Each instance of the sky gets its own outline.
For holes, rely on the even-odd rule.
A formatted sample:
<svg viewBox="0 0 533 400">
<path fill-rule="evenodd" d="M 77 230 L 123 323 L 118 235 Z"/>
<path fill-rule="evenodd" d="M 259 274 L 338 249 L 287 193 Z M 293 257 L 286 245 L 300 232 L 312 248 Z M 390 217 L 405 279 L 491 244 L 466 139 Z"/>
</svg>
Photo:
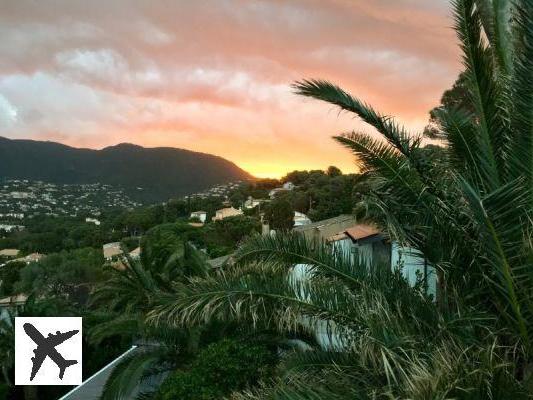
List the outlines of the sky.
<svg viewBox="0 0 533 400">
<path fill-rule="evenodd" d="M 215 154 L 227 158 L 254 175 L 262 177 L 277 177 L 296 169 L 323 169 L 334 164 L 346 172 L 357 171 L 357 165 L 352 156 L 330 138 L 334 135 L 354 130 L 373 133 L 370 129 L 351 115 L 340 113 L 330 105 L 294 95 L 290 85 L 296 80 L 314 78 L 331 80 L 388 115 L 393 115 L 414 133 L 426 124 L 428 111 L 438 103 L 443 91 L 451 86 L 461 68 L 459 49 L 452 25 L 450 3 L 443 0 L 115 0 L 0 0 L 0 137 L 56 141 L 77 147 L 100 148 L 125 142 L 151 147 L 168 146 Z"/>
</svg>

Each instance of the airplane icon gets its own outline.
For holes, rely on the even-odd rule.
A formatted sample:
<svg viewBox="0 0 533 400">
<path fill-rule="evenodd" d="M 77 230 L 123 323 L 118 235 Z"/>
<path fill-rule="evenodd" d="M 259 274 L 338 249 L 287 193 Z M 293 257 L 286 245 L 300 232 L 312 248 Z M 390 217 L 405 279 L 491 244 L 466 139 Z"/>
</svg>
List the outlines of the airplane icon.
<svg viewBox="0 0 533 400">
<path fill-rule="evenodd" d="M 31 358 L 33 365 L 30 378 L 30 382 L 34 379 L 42 364 L 47 356 L 60 368 L 59 379 L 63 379 L 65 369 L 70 366 L 79 363 L 75 360 L 67 360 L 54 348 L 57 346 L 77 334 L 80 330 L 74 330 L 62 333 L 57 331 L 55 335 L 50 333 L 46 339 L 31 323 L 25 323 L 23 326 L 25 333 L 37 344 L 37 348 L 34 351 L 34 357 Z"/>
</svg>

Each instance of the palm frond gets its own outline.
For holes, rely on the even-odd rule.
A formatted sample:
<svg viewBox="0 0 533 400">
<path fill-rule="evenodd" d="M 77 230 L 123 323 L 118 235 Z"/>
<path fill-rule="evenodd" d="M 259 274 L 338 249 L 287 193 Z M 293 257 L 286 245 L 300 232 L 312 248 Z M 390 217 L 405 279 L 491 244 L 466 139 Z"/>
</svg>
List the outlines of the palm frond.
<svg viewBox="0 0 533 400">
<path fill-rule="evenodd" d="M 392 118 L 382 115 L 377 112 L 370 106 L 362 102 L 339 87 L 327 81 L 319 80 L 304 80 L 292 84 L 296 94 L 314 98 L 320 100 L 333 104 L 346 111 L 354 113 L 360 117 L 365 122 L 372 126 L 385 137 L 388 142 L 398 151 L 408 158 L 411 154 L 412 150 L 416 148 L 420 145 L 421 138 L 419 137 L 410 135 L 404 128 L 399 126 Z"/>
</svg>

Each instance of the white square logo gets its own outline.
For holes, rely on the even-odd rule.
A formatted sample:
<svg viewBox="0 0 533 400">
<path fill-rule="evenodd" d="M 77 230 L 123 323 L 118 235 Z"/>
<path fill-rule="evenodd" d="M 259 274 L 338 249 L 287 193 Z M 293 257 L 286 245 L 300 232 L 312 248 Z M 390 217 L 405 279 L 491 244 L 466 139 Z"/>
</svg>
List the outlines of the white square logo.
<svg viewBox="0 0 533 400">
<path fill-rule="evenodd" d="M 80 385 L 82 381 L 82 317 L 15 317 L 15 385 Z"/>
</svg>

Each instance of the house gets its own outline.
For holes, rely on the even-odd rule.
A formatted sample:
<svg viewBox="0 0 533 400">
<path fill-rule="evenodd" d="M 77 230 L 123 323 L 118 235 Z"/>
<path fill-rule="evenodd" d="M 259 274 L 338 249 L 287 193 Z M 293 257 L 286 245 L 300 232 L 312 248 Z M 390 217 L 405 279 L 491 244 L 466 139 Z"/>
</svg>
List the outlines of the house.
<svg viewBox="0 0 533 400">
<path fill-rule="evenodd" d="M 11 259 L 4 264 L 3 265 L 10 263 L 14 263 L 17 262 L 22 263 L 29 264 L 33 262 L 37 262 L 44 258 L 45 256 L 44 254 L 38 253 L 32 253 L 28 255 L 23 257 L 12 259 Z"/>
<path fill-rule="evenodd" d="M 19 231 L 24 229 L 24 226 L 20 225 L 1 224 L 0 225 L 0 231 L 10 232 Z"/>
<path fill-rule="evenodd" d="M 103 245 L 103 251 L 104 257 L 106 261 L 110 261 L 114 259 L 118 258 L 118 256 L 123 255 L 123 250 L 122 250 L 120 242 L 111 242 L 113 243 L 108 243 Z"/>
<path fill-rule="evenodd" d="M 436 296 L 436 271 L 434 267 L 430 265 L 420 252 L 413 248 L 401 245 L 396 241 L 392 240 L 374 225 L 370 224 L 357 224 L 345 230 L 329 237 L 326 241 L 336 249 L 341 251 L 346 254 L 351 254 L 367 265 L 374 263 L 379 263 L 388 265 L 392 268 L 398 268 L 407 281 L 413 286 L 421 278 L 427 293 Z"/>
<path fill-rule="evenodd" d="M 263 201 L 264 200 L 254 199 L 250 196 L 249 196 L 247 200 L 244 203 L 244 208 L 249 209 L 255 208 L 256 207 L 260 205 Z"/>
<path fill-rule="evenodd" d="M 294 228 L 295 231 L 303 235 L 309 240 L 324 241 L 334 249 L 352 257 L 358 257 L 360 261 L 368 266 L 375 264 L 388 265 L 391 269 L 396 267 L 412 286 L 421 279 L 427 293 L 436 296 L 437 284 L 436 269 L 427 262 L 420 252 L 410 247 L 402 246 L 397 241 L 391 241 L 389 237 L 374 225 L 353 223 L 351 216 L 341 216 Z M 323 348 L 343 349 L 344 345 L 335 331 L 335 327 L 326 321 L 320 321 L 315 327 L 315 335 L 317 340 Z M 310 271 L 308 264 L 298 264 L 294 266 L 293 276 L 296 281 L 309 279 Z M 334 232 L 339 226 L 344 227 Z"/>
<path fill-rule="evenodd" d="M 242 210 L 238 210 L 232 207 L 228 207 L 223 209 L 217 210 L 215 216 L 211 220 L 216 221 L 221 220 L 225 218 L 234 216 L 243 215 L 243 214 Z"/>
<path fill-rule="evenodd" d="M 294 189 L 295 187 L 295 185 L 291 182 L 287 182 L 283 184 L 282 187 L 275 188 L 270 191 L 269 194 L 270 199 L 274 199 L 279 193 L 286 191 L 290 191 Z"/>
<path fill-rule="evenodd" d="M 296 226 L 292 230 L 303 235 L 309 240 L 318 243 L 322 241 L 326 241 L 328 238 L 345 230 L 355 225 L 356 221 L 355 217 L 351 215 L 341 215 L 336 217 L 312 223 Z"/>
<path fill-rule="evenodd" d="M 14 311 L 17 307 L 25 305 L 28 298 L 28 296 L 24 294 L 19 294 L 11 296 L 0 299 L 0 321 L 8 320 L 10 317 L 10 311 Z"/>
<path fill-rule="evenodd" d="M 95 218 L 86 217 L 88 218 L 85 218 L 85 222 L 90 223 L 92 223 L 98 226 L 102 223 L 97 219 Z"/>
<path fill-rule="evenodd" d="M 285 190 L 291 191 L 292 190 L 296 187 L 295 186 L 292 182 L 287 182 L 283 184 L 282 188 Z"/>
<path fill-rule="evenodd" d="M 295 212 L 294 215 L 293 219 L 294 221 L 294 227 L 299 226 L 311 224 L 313 222 L 304 214 L 299 212 Z"/>
<path fill-rule="evenodd" d="M 20 252 L 20 250 L 16 249 L 2 249 L 4 250 L 0 250 L 0 256 L 7 257 L 17 257 Z"/>
<path fill-rule="evenodd" d="M 38 253 L 32 253 L 22 258 L 16 259 L 12 261 L 21 261 L 27 263 L 25 264 L 29 264 L 33 262 L 37 262 L 44 258 L 45 256 L 44 254 Z"/>
<path fill-rule="evenodd" d="M 195 211 L 190 214 L 190 218 L 193 219 L 193 218 L 196 219 L 200 220 L 201 223 L 205 223 L 207 218 L 207 212 L 205 211 Z"/>
</svg>

